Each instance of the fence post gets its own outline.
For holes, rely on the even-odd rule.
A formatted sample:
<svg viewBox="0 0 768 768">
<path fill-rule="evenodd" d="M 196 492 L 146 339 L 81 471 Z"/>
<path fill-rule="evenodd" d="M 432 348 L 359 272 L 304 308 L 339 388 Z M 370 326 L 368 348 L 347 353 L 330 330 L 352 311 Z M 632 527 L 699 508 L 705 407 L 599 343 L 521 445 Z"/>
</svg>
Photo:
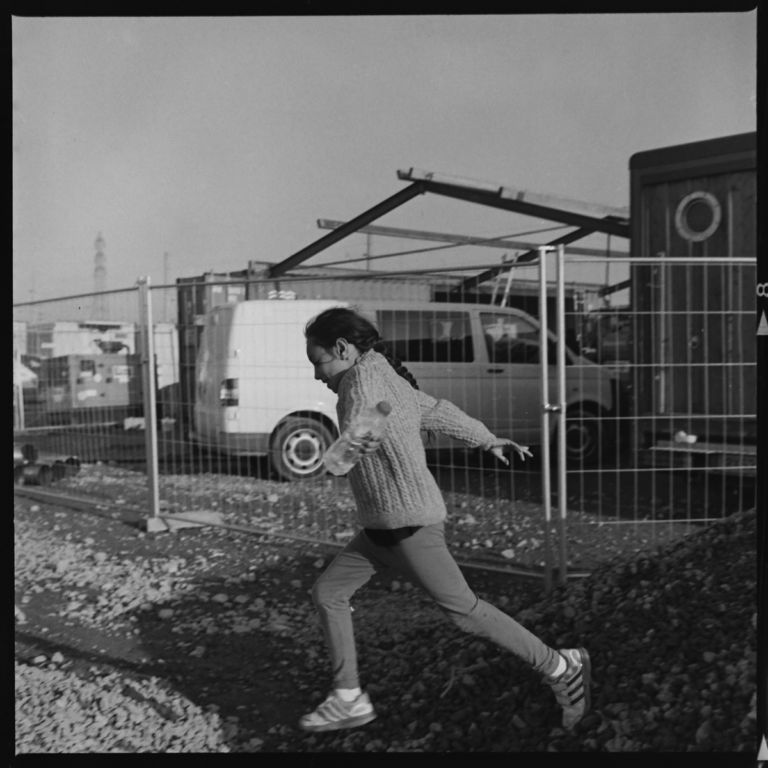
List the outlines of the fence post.
<svg viewBox="0 0 768 768">
<path fill-rule="evenodd" d="M 566 348 L 564 257 L 564 244 L 558 244 L 556 255 L 556 320 L 557 346 L 556 350 L 557 400 L 559 414 L 558 427 L 558 446 L 557 465 L 559 561 L 558 583 L 563 586 L 567 580 L 566 523 L 567 496 L 566 451 L 566 381 L 565 370 Z"/>
<path fill-rule="evenodd" d="M 549 455 L 550 451 L 549 428 L 549 413 L 552 407 L 549 403 L 548 365 L 547 294 L 546 253 L 554 248 L 550 246 L 542 246 L 538 248 L 539 254 L 539 320 L 540 324 L 539 335 L 540 357 L 540 396 L 541 412 L 540 416 L 541 444 L 542 499 L 544 507 L 544 547 L 545 563 L 544 580 L 546 593 L 552 590 L 552 571 L 550 538 L 551 530 L 551 484 Z"/>
<path fill-rule="evenodd" d="M 13 356 L 13 365 L 14 369 L 13 374 L 14 396 L 14 430 L 25 430 L 25 425 L 24 401 L 23 392 L 23 380 L 20 373 L 19 367 L 21 364 L 21 359 L 20 354 L 14 343 Z"/>
<path fill-rule="evenodd" d="M 159 515 L 159 501 L 157 443 L 157 418 L 155 386 L 156 382 L 152 310 L 150 288 L 150 278 L 146 276 L 138 279 L 139 297 L 139 313 L 141 328 L 141 361 L 143 377 L 143 398 L 145 433 L 145 441 L 149 504 L 151 516 L 156 521 Z"/>
</svg>

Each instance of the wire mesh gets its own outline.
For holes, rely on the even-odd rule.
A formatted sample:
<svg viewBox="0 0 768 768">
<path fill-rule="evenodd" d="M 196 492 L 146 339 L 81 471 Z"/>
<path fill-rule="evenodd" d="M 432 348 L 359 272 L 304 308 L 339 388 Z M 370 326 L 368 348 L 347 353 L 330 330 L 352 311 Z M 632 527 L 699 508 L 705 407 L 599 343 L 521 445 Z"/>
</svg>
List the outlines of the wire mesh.
<svg viewBox="0 0 768 768">
<path fill-rule="evenodd" d="M 245 275 L 210 275 L 151 288 L 160 503 L 163 513 L 214 511 L 232 526 L 343 545 L 356 531 L 354 503 L 347 480 L 324 474 L 320 458 L 337 431 L 334 398 L 314 377 L 304 350 L 303 325 L 323 307 L 346 302 L 369 316 L 426 392 L 453 402 L 499 435 L 532 447 L 535 459 L 504 467 L 488 454 L 435 435 L 425 439 L 429 467 L 446 499 L 448 532 L 457 555 L 478 565 L 541 568 L 545 565 L 541 473 L 552 457 L 541 455 L 539 367 L 546 358 L 551 388 L 556 385 L 554 337 L 543 356 L 538 339 L 537 285 L 522 268 L 509 264 L 495 282 L 465 290 L 461 286 L 481 268 L 343 276 L 334 274 L 289 276 L 276 281 Z M 611 557 L 655 547 L 709 521 L 754 506 L 755 364 L 754 339 L 754 261 L 734 259 L 605 261 L 605 285 L 579 280 L 584 258 L 565 253 L 566 404 L 566 488 L 552 488 L 552 499 L 566 493 L 569 569 L 590 568 Z M 85 494 L 104 502 L 148 507 L 144 398 L 134 364 L 141 351 L 138 290 L 15 305 L 15 361 L 31 371 L 16 416 L 14 440 L 77 463 L 77 471 L 55 479 L 60 492 Z M 546 293 L 551 328 L 555 327 L 554 285 Z M 29 472 L 21 482 L 36 482 Z"/>
</svg>

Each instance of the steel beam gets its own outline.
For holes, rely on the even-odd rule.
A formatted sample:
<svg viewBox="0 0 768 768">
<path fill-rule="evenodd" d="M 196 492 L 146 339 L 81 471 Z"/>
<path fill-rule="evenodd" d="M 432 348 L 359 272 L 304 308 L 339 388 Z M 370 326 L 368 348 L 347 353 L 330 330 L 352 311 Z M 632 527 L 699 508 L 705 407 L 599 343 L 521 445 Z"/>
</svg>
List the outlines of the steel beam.
<svg viewBox="0 0 768 768">
<path fill-rule="evenodd" d="M 399 179 L 413 181 L 428 181 L 466 189 L 471 189 L 483 191 L 508 199 L 514 199 L 555 209 L 565 210 L 600 217 L 612 216 L 621 219 L 629 219 L 629 208 L 603 205 L 555 195 L 538 193 L 451 175 L 411 168 L 407 171 L 399 170 L 397 175 Z"/>
<path fill-rule="evenodd" d="M 504 264 L 490 269 L 480 274 L 468 278 L 450 291 L 451 295 L 459 295 L 463 292 L 474 288 L 510 268 L 511 264 Z M 581 228 L 566 234 L 544 245 L 550 246 L 565 245 L 593 233 L 593 230 L 586 228 Z M 519 265 L 537 258 L 539 253 L 538 249 L 532 249 L 520 255 L 513 264 Z"/>
<path fill-rule="evenodd" d="M 281 276 L 294 267 L 351 234 L 358 231 L 362 227 L 401 205 L 425 191 L 423 183 L 415 182 L 409 186 L 374 206 L 363 213 L 282 261 L 274 265 L 267 270 L 267 277 L 273 278 Z"/>
<path fill-rule="evenodd" d="M 630 236 L 629 223 L 622 219 L 612 216 L 600 218 L 566 210 L 528 202 L 510 197 L 506 198 L 495 192 L 480 189 L 468 188 L 431 181 L 423 181 L 424 191 L 437 194 L 525 215 L 541 219 L 555 221 L 587 229 L 591 232 L 600 232 L 627 238 Z"/>
<path fill-rule="evenodd" d="M 620 220 L 629 220 L 629 209 L 599 204 L 553 195 L 546 195 L 502 186 L 499 191 L 499 196 L 503 199 L 513 199 L 543 206 L 549 208 L 561 210 L 566 210 L 602 218 L 610 216 Z"/>
<path fill-rule="evenodd" d="M 610 286 L 606 286 L 602 288 L 598 292 L 599 296 L 603 297 L 627 288 L 631 287 L 631 280 L 628 279 Z"/>
<path fill-rule="evenodd" d="M 413 239 L 448 243 L 459 245 L 491 247 L 504 250 L 517 249 L 532 249 L 539 246 L 535 242 L 498 238 L 485 238 L 478 236 L 457 235 L 446 233 L 398 228 L 375 225 L 371 225 L 360 228 L 359 232 L 372 235 L 406 239 Z M 575 248 L 569 249 L 569 254 L 588 256 L 605 256 L 605 250 L 596 248 Z M 336 229 L 347 222 L 327 219 L 317 219 L 317 227 L 323 229 Z M 611 250 L 611 256 L 620 258 L 630 256 L 628 252 Z"/>
<path fill-rule="evenodd" d="M 375 225 L 361 227 L 360 232 L 377 236 L 381 236 L 432 241 L 465 245 L 477 245 L 504 249 L 529 247 L 533 244 L 498 238 L 487 238 L 417 230 L 405 229 Z M 345 222 L 327 219 L 317 219 L 318 228 L 332 230 L 344 225 Z"/>
</svg>

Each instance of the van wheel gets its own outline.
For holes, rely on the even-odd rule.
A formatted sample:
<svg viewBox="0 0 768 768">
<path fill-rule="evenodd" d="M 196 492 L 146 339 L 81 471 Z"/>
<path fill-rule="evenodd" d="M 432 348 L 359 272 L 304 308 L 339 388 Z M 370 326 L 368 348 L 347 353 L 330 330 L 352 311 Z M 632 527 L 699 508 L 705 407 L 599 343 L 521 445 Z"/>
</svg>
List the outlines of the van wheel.
<svg viewBox="0 0 768 768">
<path fill-rule="evenodd" d="M 565 432 L 566 438 L 566 460 L 569 466 L 584 467 L 593 466 L 598 463 L 601 451 L 601 430 L 599 417 L 595 412 L 587 408 L 578 407 L 567 411 Z"/>
<path fill-rule="evenodd" d="M 290 480 L 306 479 L 323 474 L 325 470 L 322 460 L 323 455 L 334 439 L 330 430 L 320 421 L 309 418 L 291 417 L 282 422 L 275 432 L 271 443 L 270 460 L 273 468 L 281 479 Z"/>
</svg>

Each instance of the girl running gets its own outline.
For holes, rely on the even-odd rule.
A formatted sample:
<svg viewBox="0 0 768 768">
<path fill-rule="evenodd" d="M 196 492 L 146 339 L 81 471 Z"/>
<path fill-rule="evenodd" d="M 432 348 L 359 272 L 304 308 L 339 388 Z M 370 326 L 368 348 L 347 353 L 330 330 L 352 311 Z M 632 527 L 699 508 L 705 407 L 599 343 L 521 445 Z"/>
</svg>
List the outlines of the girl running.
<svg viewBox="0 0 768 768">
<path fill-rule="evenodd" d="M 523 459 L 532 455 L 527 447 L 495 436 L 484 425 L 446 400 L 438 400 L 421 391 L 411 373 L 391 354 L 372 323 L 349 308 L 331 308 L 316 316 L 305 328 L 307 354 L 316 378 L 338 395 L 337 412 L 340 430 L 344 430 L 362 409 L 386 399 L 392 407 L 383 439 L 367 442 L 361 460 L 347 473 L 362 529 L 328 567 L 313 586 L 312 596 L 320 617 L 332 664 L 333 690 L 317 708 L 300 719 L 300 728 L 315 732 L 357 727 L 372 721 L 377 715 L 367 693 L 360 686 L 350 606 L 350 597 L 378 571 L 395 571 L 423 589 L 460 629 L 488 639 L 506 649 L 540 673 L 563 709 L 563 726 L 571 730 L 590 709 L 590 660 L 585 648 L 552 649 L 507 614 L 475 596 L 447 548 L 444 531 L 446 507 L 436 481 L 427 466 L 421 431 L 442 433 L 473 447 L 482 447 L 508 466 L 503 450 L 511 448 Z"/>
</svg>

